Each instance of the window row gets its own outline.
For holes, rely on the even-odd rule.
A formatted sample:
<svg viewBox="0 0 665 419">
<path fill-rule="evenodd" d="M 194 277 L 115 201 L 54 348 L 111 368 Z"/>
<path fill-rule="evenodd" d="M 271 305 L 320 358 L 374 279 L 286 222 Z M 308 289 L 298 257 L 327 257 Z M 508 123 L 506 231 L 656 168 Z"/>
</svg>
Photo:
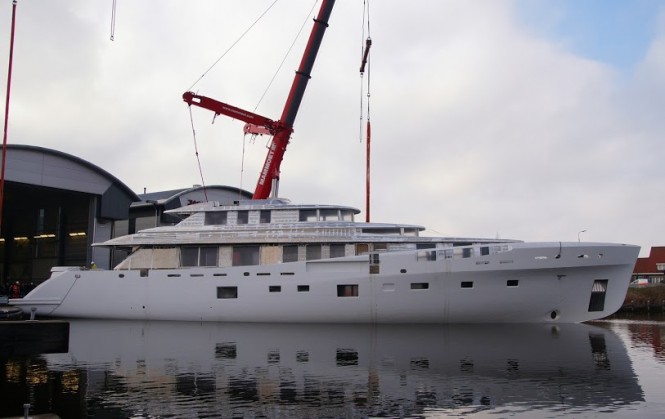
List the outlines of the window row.
<svg viewBox="0 0 665 419">
<path fill-rule="evenodd" d="M 355 297 L 359 296 L 359 286 L 356 284 L 341 284 L 337 286 L 337 297 Z M 223 286 L 221 287 L 217 287 L 217 299 L 233 299 L 238 298 L 237 286 Z M 422 283 L 410 283 L 410 289 L 415 290 L 426 290 L 430 288 L 429 283 L 426 282 Z M 282 291 L 282 285 L 270 285 L 268 289 L 270 293 L 278 293 Z M 297 292 L 310 292 L 310 285 L 297 285 Z M 473 288 L 473 281 L 462 281 L 460 284 L 461 288 Z M 509 287 L 518 287 L 518 280 L 508 280 L 506 284 Z"/>
<path fill-rule="evenodd" d="M 284 262 L 282 263 L 300 261 L 303 255 L 305 260 L 318 260 L 323 258 L 324 254 L 324 249 L 328 251 L 327 257 L 332 258 L 336 258 L 345 256 L 347 247 L 343 244 L 333 244 L 327 245 L 313 244 L 311 245 L 288 245 L 279 247 L 273 246 L 266 247 L 266 249 L 281 249 L 281 258 L 278 252 L 269 256 L 266 254 L 265 258 L 271 258 L 271 262 Z M 183 246 L 181 249 L 181 266 L 186 267 L 210 267 L 219 266 L 220 251 L 218 246 Z M 238 266 L 244 266 L 259 265 L 261 260 L 261 246 L 249 245 L 247 246 L 233 246 L 230 251 L 230 262 L 223 263 L 222 265 Z M 304 255 L 301 254 L 301 248 L 304 248 Z"/>
<path fill-rule="evenodd" d="M 254 216 L 258 215 L 258 219 L 252 223 L 257 222 L 261 224 L 272 222 L 272 210 L 266 210 L 254 211 L 246 210 L 239 210 L 235 211 L 213 211 L 205 213 L 205 225 L 228 225 L 235 215 L 235 225 L 244 225 L 250 223 L 250 213 Z M 303 209 L 298 211 L 298 221 L 303 222 L 330 221 L 353 221 L 354 217 L 353 211 L 349 210 L 333 209 Z"/>
</svg>

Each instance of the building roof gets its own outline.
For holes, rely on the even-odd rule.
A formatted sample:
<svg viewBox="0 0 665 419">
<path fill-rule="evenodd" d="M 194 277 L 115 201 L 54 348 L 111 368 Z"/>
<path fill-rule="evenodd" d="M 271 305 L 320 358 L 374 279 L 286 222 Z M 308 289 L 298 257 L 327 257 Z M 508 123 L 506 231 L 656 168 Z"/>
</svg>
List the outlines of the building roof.
<svg viewBox="0 0 665 419">
<path fill-rule="evenodd" d="M 186 204 L 187 198 L 201 202 L 205 201 L 207 196 L 212 201 L 216 200 L 221 201 L 227 201 L 232 198 L 236 200 L 252 199 L 252 194 L 245 190 L 236 187 L 221 185 L 213 185 L 205 186 L 195 185 L 190 188 L 177 189 L 147 193 L 138 195 L 140 201 L 132 203 L 132 208 L 157 205 L 167 208 L 176 208 Z"/>
<path fill-rule="evenodd" d="M 66 191 L 79 192 L 99 196 L 100 202 L 98 217 L 112 219 L 120 219 L 127 218 L 130 203 L 139 200 L 138 196 L 126 185 L 114 176 L 97 166 L 85 160 L 63 152 L 37 146 L 14 144 L 8 144 L 7 149 L 5 171 L 5 181 Z"/>
<path fill-rule="evenodd" d="M 107 171 L 86 160 L 57 150 L 36 146 L 20 144 L 7 144 L 8 158 L 16 156 L 18 160 L 14 162 L 8 160 L 6 170 L 6 180 L 38 185 L 91 193 L 100 193 L 94 189 L 95 185 L 76 183 L 76 178 L 80 176 L 81 172 L 75 170 L 76 166 L 88 170 L 104 179 L 115 186 L 134 201 L 138 201 L 139 197 L 125 184 Z M 38 171 L 33 167 L 22 158 L 20 153 L 36 156 L 44 156 L 39 162 L 43 165 Z M 49 157 L 69 162 L 74 168 L 68 172 L 50 162 L 43 161 Z M 59 170 L 56 174 L 54 170 Z M 61 176 L 53 176 L 55 174 Z"/>
<path fill-rule="evenodd" d="M 637 274 L 638 273 L 662 273 L 662 270 L 658 270 L 657 264 L 661 263 L 665 263 L 665 246 L 658 247 L 653 247 L 651 248 L 649 256 L 645 258 L 638 258 L 633 272 Z"/>
</svg>

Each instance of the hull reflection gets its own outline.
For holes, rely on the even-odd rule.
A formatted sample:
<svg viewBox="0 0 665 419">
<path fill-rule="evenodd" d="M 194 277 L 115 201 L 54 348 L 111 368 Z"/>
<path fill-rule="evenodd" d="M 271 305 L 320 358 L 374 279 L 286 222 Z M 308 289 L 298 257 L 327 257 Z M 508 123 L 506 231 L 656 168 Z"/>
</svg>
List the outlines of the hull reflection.
<svg viewBox="0 0 665 419">
<path fill-rule="evenodd" d="M 500 408 L 509 411 L 537 411 L 592 412 L 601 407 L 604 412 L 644 399 L 622 341 L 610 330 L 585 324 L 545 325 L 457 325 L 453 326 L 245 324 L 111 321 L 71 321 L 70 353 L 46 355 L 49 370 L 64 373 L 79 371 L 81 400 L 96 400 L 94 409 L 112 408 L 129 415 L 219 415 L 223 417 L 346 417 L 415 415 L 432 410 L 451 413 L 469 413 Z"/>
</svg>

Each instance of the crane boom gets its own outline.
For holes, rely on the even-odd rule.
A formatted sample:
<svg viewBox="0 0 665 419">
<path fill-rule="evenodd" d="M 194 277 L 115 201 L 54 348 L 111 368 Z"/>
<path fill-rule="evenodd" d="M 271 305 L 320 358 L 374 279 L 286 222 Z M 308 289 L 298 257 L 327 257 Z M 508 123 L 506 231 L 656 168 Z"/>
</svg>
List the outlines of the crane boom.
<svg viewBox="0 0 665 419">
<path fill-rule="evenodd" d="M 293 129 L 293 125 L 308 83 L 315 60 L 324 35 L 335 0 L 323 0 L 318 15 L 314 20 L 314 24 L 298 69 L 295 76 L 280 119 L 275 121 L 257 114 L 190 92 L 183 93 L 183 100 L 189 104 L 197 106 L 246 122 L 245 132 L 261 134 L 266 133 L 273 135 L 263 167 L 260 173 L 252 199 L 265 199 L 269 197 L 275 183 L 279 182 L 280 166 Z"/>
</svg>

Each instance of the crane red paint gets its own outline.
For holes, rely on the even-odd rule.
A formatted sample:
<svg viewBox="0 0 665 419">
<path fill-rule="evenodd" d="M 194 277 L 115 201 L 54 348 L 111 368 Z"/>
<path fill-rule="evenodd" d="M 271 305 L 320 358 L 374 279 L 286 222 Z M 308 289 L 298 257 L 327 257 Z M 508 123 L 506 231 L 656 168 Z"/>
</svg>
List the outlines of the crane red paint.
<svg viewBox="0 0 665 419">
<path fill-rule="evenodd" d="M 323 0 L 318 15 L 314 20 L 314 24 L 301 61 L 293 82 L 280 119 L 275 121 L 257 114 L 190 92 L 183 93 L 183 99 L 186 103 L 207 109 L 219 114 L 238 119 L 247 123 L 244 128 L 246 133 L 263 134 L 268 134 L 273 136 L 269 149 L 254 192 L 253 199 L 265 199 L 269 197 L 275 183 L 279 182 L 280 168 L 293 129 L 293 125 L 303 97 L 323 36 L 328 25 L 328 22 L 335 0 Z"/>
</svg>

